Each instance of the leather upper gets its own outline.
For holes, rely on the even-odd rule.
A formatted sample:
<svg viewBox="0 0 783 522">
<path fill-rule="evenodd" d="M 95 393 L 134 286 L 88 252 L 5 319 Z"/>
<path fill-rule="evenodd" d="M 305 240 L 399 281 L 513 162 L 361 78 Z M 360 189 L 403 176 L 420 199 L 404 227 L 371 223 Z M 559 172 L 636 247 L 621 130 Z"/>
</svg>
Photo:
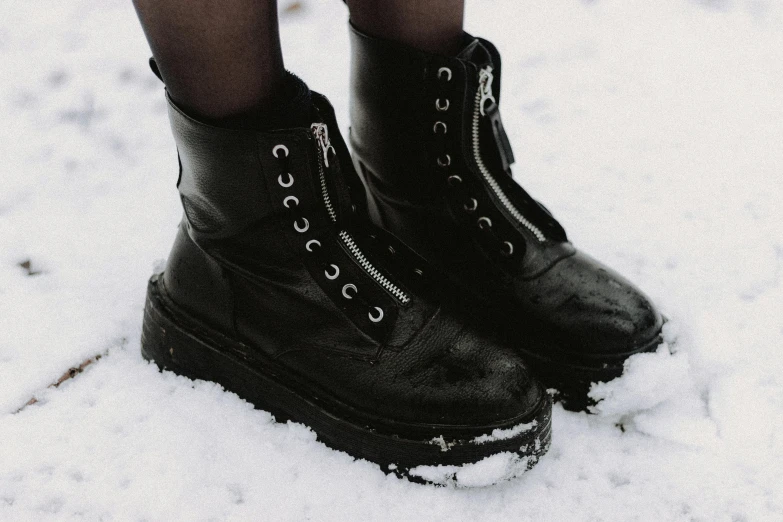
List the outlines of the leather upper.
<svg viewBox="0 0 783 522">
<path fill-rule="evenodd" d="M 285 378 L 310 390 L 313 396 L 386 424 L 403 423 L 425 426 L 485 427 L 523 418 L 543 402 L 541 387 L 530 377 L 520 358 L 508 348 L 457 317 L 447 299 L 450 291 L 439 275 L 420 257 L 393 236 L 369 223 L 365 193 L 338 130 L 330 104 L 314 92 L 312 122 L 326 124 L 333 150 L 323 151 L 311 128 L 303 127 L 267 132 L 219 129 L 193 120 L 169 101 L 171 123 L 180 158 L 181 171 L 178 185 L 186 215 L 168 261 L 163 280 L 165 293 L 179 310 L 247 346 L 247 359 L 277 367 Z M 392 283 L 396 292 L 384 286 L 379 279 Z M 332 213 L 323 200 L 328 192 Z M 347 234 L 355 249 L 344 238 Z"/>
<path fill-rule="evenodd" d="M 512 331 L 529 344 L 566 359 L 619 358 L 649 345 L 661 329 L 662 319 L 647 297 L 626 279 L 573 247 L 556 218 L 514 181 L 509 168 L 513 158 L 499 115 L 501 65 L 499 53 L 490 42 L 465 35 L 466 51 L 457 58 L 427 53 L 403 45 L 368 36 L 352 28 L 351 144 L 368 191 L 373 219 L 399 236 L 415 250 L 449 274 L 453 282 L 478 303 L 477 309 L 487 311 L 488 319 Z M 491 100 L 484 105 L 485 114 L 478 113 L 477 100 L 482 69 L 491 71 Z M 531 230 L 505 205 L 508 201 L 539 234 Z M 492 183 L 485 176 L 479 163 L 491 174 Z M 535 331 L 535 338 L 525 337 Z"/>
</svg>

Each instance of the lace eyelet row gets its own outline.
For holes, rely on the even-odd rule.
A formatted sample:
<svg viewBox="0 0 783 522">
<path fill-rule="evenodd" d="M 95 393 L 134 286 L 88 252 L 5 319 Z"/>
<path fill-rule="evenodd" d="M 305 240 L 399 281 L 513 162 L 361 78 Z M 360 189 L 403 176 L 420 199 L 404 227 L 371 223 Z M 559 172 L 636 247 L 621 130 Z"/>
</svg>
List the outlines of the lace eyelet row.
<svg viewBox="0 0 783 522">
<path fill-rule="evenodd" d="M 453 76 L 452 71 L 449 67 L 439 67 L 437 75 L 440 82 L 450 83 Z M 440 98 L 440 97 L 435 100 L 435 109 L 439 112 L 447 112 L 451 104 L 449 98 Z M 446 135 L 448 131 L 448 127 L 445 122 L 438 120 L 433 124 L 433 134 L 439 134 Z M 437 158 L 437 165 L 443 168 L 448 167 L 451 163 L 451 157 L 448 153 L 442 156 Z"/>
<path fill-rule="evenodd" d="M 438 167 L 444 170 L 448 170 L 452 163 L 452 158 L 450 154 L 444 150 L 442 154 L 437 156 L 435 160 Z M 445 66 L 438 68 L 437 77 L 441 84 L 446 84 L 452 81 L 453 75 L 450 68 Z M 475 214 L 478 209 L 478 201 L 475 197 L 469 196 L 464 201 L 462 208 L 468 214 Z M 481 216 L 475 221 L 480 231 L 492 233 L 492 220 L 487 216 Z M 448 111 L 450 107 L 450 99 L 442 96 L 435 99 L 435 108 L 438 113 L 444 113 Z M 438 136 L 445 136 L 448 132 L 448 125 L 439 119 L 433 124 L 432 132 Z M 514 253 L 514 245 L 509 241 L 500 241 L 500 253 L 505 257 L 511 257 Z M 455 189 L 464 183 L 460 175 L 451 173 L 446 178 L 447 183 L 450 188 Z"/>
<path fill-rule="evenodd" d="M 272 155 L 284 164 L 284 174 L 280 174 L 277 179 L 279 186 L 288 189 L 294 185 L 295 180 L 292 174 L 285 169 L 290 150 L 283 144 L 276 144 L 272 150 Z M 372 323 L 380 323 L 383 319 L 385 314 L 383 308 L 376 306 L 370 306 L 367 316 Z M 305 217 L 300 215 L 293 221 L 293 228 L 299 233 L 306 233 L 310 228 L 310 221 Z M 342 286 L 342 297 L 347 300 L 353 300 L 359 293 L 357 286 L 352 283 L 347 283 Z M 337 280 L 341 272 L 338 265 L 331 263 L 324 269 L 324 276 L 331 281 Z M 283 198 L 283 206 L 290 210 L 299 206 L 299 200 L 295 195 L 289 194 Z M 322 246 L 320 241 L 316 239 L 309 239 L 305 244 L 305 250 L 310 253 L 314 253 Z"/>
<path fill-rule="evenodd" d="M 514 244 L 507 240 L 498 240 L 500 243 L 500 252 L 502 256 L 509 258 L 514 255 Z M 494 234 L 491 230 L 493 226 L 492 220 L 486 216 L 482 216 L 477 219 L 477 225 L 480 230 L 486 233 Z M 474 198 L 469 198 L 468 203 L 464 204 L 464 209 L 467 213 L 471 214 L 475 212 L 478 206 L 478 201 Z"/>
</svg>

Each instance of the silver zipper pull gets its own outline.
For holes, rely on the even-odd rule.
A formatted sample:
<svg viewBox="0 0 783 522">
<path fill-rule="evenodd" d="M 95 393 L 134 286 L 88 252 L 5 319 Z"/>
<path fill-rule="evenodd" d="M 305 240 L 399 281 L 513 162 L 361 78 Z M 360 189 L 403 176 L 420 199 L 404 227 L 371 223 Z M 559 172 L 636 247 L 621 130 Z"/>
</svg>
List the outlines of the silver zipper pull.
<svg viewBox="0 0 783 522">
<path fill-rule="evenodd" d="M 321 149 L 323 158 L 324 165 L 328 168 L 329 166 L 329 150 L 335 155 L 335 150 L 331 144 L 328 134 L 328 128 L 326 124 L 320 123 L 312 123 L 311 129 Z"/>
<path fill-rule="evenodd" d="M 485 105 L 487 101 L 491 101 L 492 103 L 496 103 L 494 95 L 492 91 L 492 84 L 494 79 L 491 66 L 487 66 L 479 71 L 479 87 L 481 95 L 480 102 L 480 112 L 483 117 L 485 114 Z"/>
</svg>

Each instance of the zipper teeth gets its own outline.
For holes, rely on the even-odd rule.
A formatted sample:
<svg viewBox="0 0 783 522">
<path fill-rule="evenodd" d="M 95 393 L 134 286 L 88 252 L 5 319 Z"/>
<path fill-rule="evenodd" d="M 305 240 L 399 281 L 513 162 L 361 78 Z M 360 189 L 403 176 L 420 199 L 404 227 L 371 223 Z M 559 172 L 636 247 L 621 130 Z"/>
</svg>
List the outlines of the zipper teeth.
<svg viewBox="0 0 783 522">
<path fill-rule="evenodd" d="M 402 303 L 405 304 L 409 302 L 409 298 L 400 288 L 395 285 L 384 276 L 369 262 L 351 236 L 347 231 L 343 230 L 338 233 L 341 239 L 364 270 L 384 288 Z"/>
<path fill-rule="evenodd" d="M 531 222 L 525 218 L 521 212 L 516 208 L 503 191 L 484 163 L 480 155 L 479 138 L 479 127 L 482 92 L 480 87 L 475 98 L 475 105 L 473 117 L 472 137 L 474 157 L 477 165 L 485 180 L 498 198 L 509 212 L 513 216 L 538 239 L 539 242 L 544 242 L 546 239 L 542 231 Z"/>
<path fill-rule="evenodd" d="M 352 237 L 347 231 L 341 230 L 338 235 L 350 252 L 366 273 L 403 304 L 406 304 L 411 300 L 402 290 L 390 281 L 370 263 Z M 319 145 L 318 150 L 318 155 L 319 159 L 318 163 L 321 188 L 324 203 L 327 211 L 332 222 L 336 224 L 336 213 L 332 204 L 326 181 L 326 177 L 323 160 L 323 153 Z"/>
<path fill-rule="evenodd" d="M 322 194 L 327 212 L 332 222 L 336 223 L 336 214 L 329 195 L 323 162 L 323 153 L 320 147 L 318 147 L 318 154 L 319 162 L 318 160 L 319 175 Z"/>
</svg>

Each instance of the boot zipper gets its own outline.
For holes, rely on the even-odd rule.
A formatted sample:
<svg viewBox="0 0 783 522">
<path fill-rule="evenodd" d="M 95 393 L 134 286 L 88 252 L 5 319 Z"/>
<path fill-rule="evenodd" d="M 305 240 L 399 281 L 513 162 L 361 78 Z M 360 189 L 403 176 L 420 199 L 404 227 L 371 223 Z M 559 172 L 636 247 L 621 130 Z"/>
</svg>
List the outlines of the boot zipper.
<svg viewBox="0 0 783 522">
<path fill-rule="evenodd" d="M 341 230 L 338 235 L 360 265 L 371 277 L 403 304 L 407 304 L 410 299 L 402 290 L 391 282 L 378 271 L 365 257 L 351 235 L 346 230 Z"/>
<path fill-rule="evenodd" d="M 330 197 L 326 180 L 325 167 L 330 167 L 328 158 L 330 149 L 334 154 L 334 149 L 330 143 L 327 125 L 322 123 L 312 123 L 311 129 L 318 145 L 318 164 L 321 189 L 323 200 L 328 214 L 332 222 L 336 224 L 337 218 L 336 213 Z M 346 230 L 341 230 L 338 235 L 345 246 L 365 272 L 404 305 L 411 300 L 401 289 L 390 281 L 370 263 L 353 238 Z"/>
<path fill-rule="evenodd" d="M 484 163 L 480 153 L 479 130 L 480 118 L 485 115 L 485 104 L 489 101 L 494 104 L 495 100 L 492 90 L 493 75 L 491 66 L 487 66 L 479 71 L 479 88 L 476 94 L 472 130 L 472 139 L 474 159 L 483 177 L 496 196 L 511 215 L 522 225 L 532 233 L 540 242 L 544 242 L 546 239 L 542 231 L 531 222 L 525 218 L 521 212 L 516 208 L 503 191 Z"/>
<path fill-rule="evenodd" d="M 328 128 L 325 124 L 319 123 L 312 123 L 311 128 L 318 145 L 318 155 L 319 159 L 318 164 L 321 189 L 323 200 L 325 204 L 327 212 L 332 222 L 336 222 L 336 213 L 332 204 L 328 191 L 325 172 L 325 167 L 329 167 L 328 157 L 330 149 L 333 153 L 334 150 L 330 143 L 328 132 Z"/>
</svg>

